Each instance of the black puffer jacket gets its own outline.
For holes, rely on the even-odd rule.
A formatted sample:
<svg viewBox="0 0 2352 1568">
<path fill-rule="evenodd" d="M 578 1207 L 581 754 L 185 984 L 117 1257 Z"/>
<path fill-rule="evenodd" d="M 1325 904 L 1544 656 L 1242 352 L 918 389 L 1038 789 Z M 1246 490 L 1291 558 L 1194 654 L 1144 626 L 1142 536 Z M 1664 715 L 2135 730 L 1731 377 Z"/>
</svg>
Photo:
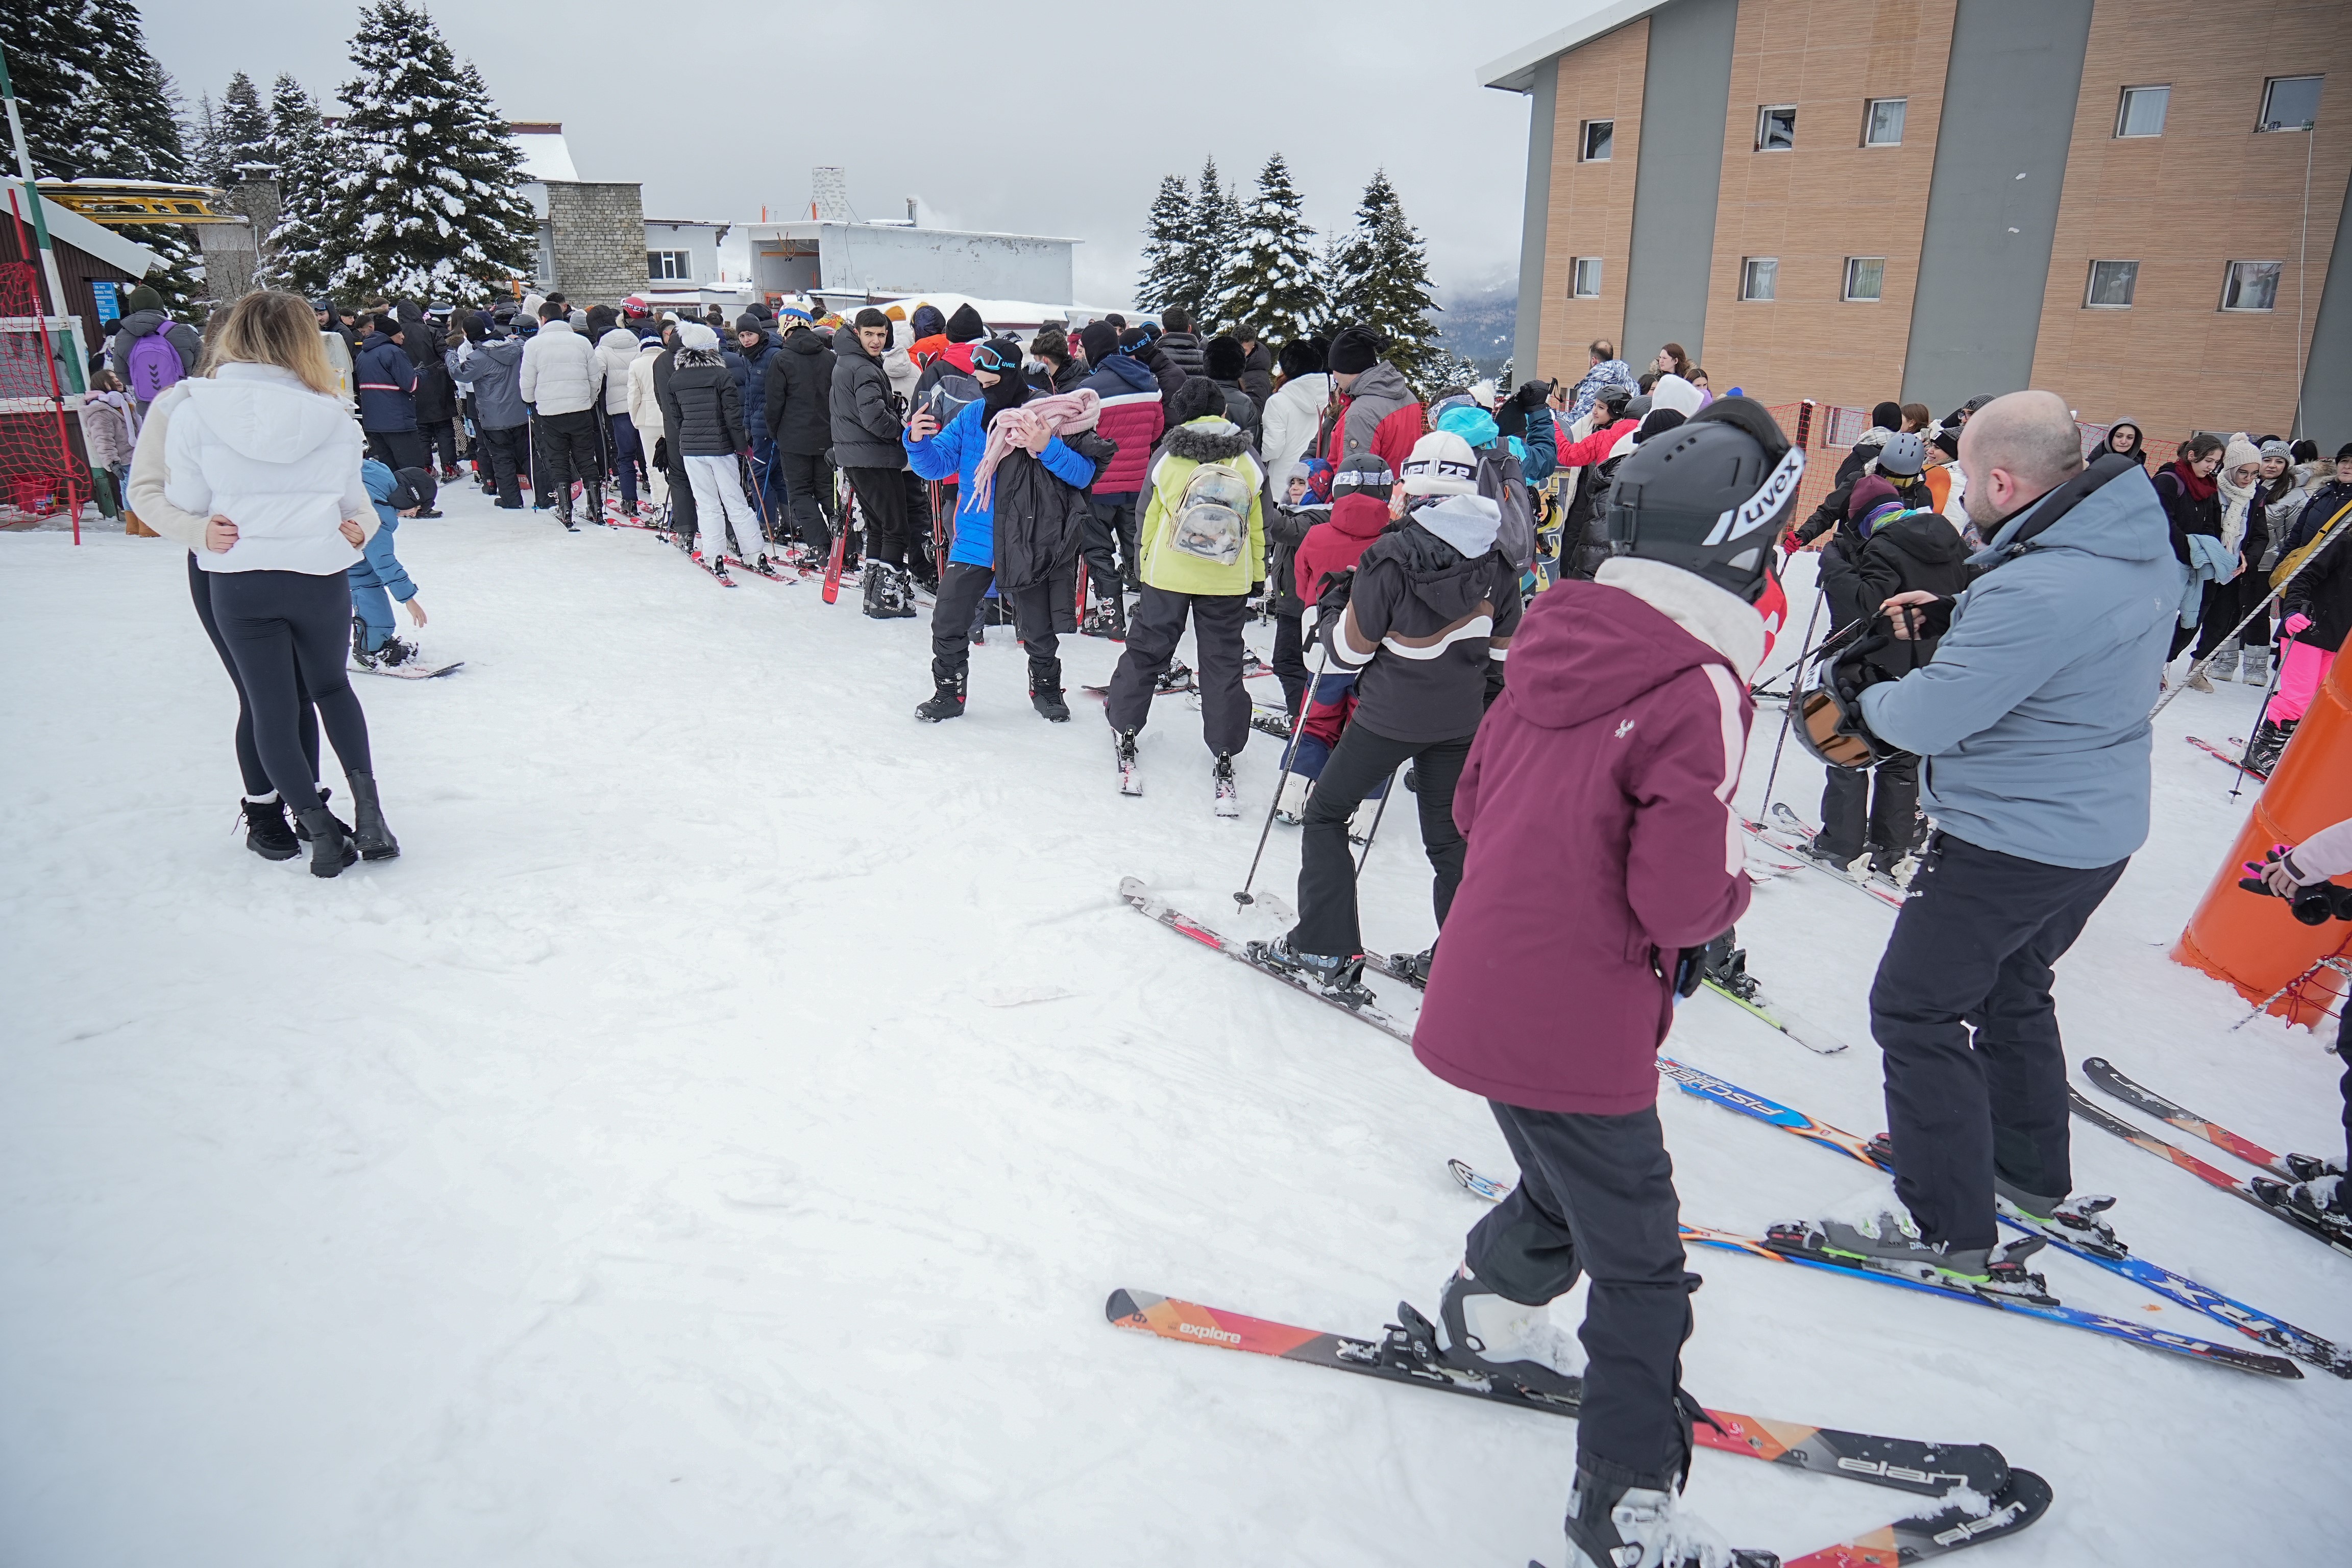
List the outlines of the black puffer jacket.
<svg viewBox="0 0 2352 1568">
<path fill-rule="evenodd" d="M 427 425 L 453 419 L 457 412 L 457 395 L 455 383 L 442 357 L 436 355 L 418 362 L 416 384 L 414 397 L 416 416 L 420 424 Z"/>
<path fill-rule="evenodd" d="M 1948 520 L 1933 511 L 1913 511 L 1889 520 L 1873 531 L 1855 563 L 1855 578 L 1864 614 L 1874 615 L 1889 596 L 1915 590 L 1943 595 L 1956 595 L 1968 585 L 1968 544 Z M 1895 640 L 1869 658 L 1891 680 L 1925 666 L 1935 657 L 1937 639 Z"/>
<path fill-rule="evenodd" d="M 749 444 L 741 416 L 740 402 L 733 374 L 716 355 L 704 351 L 702 355 L 681 360 L 659 393 L 665 422 L 665 436 L 677 456 L 718 456 L 738 453 Z"/>
<path fill-rule="evenodd" d="M 1055 633 L 1076 633 L 1076 569 L 1091 509 L 1086 489 L 1064 483 L 1024 448 L 1015 445 L 1000 462 L 991 479 L 994 565 L 1000 594 L 1044 584 L 1052 586 Z M 1094 464 L 1097 477 L 1117 451 L 1117 444 L 1091 431 L 1063 434 L 1062 443 Z"/>
<path fill-rule="evenodd" d="M 1261 342 L 1248 349 L 1239 384 L 1261 411 L 1273 394 L 1274 358 L 1266 344 Z"/>
<path fill-rule="evenodd" d="M 763 419 L 780 452 L 801 455 L 821 454 L 832 442 L 831 397 L 836 358 L 832 347 L 812 329 L 799 325 L 785 335 L 781 347 L 766 355 L 763 388 Z"/>
<path fill-rule="evenodd" d="M 1188 377 L 1205 374 L 1205 352 L 1203 342 L 1197 333 L 1188 332 L 1161 332 L 1155 345 L 1175 368 Z"/>
<path fill-rule="evenodd" d="M 1260 440 L 1262 419 L 1259 405 L 1239 382 L 1213 382 L 1224 395 L 1226 418 L 1247 433 L 1253 452 Z"/>
<path fill-rule="evenodd" d="M 903 418 L 900 404 L 879 361 L 866 352 L 855 329 L 845 327 L 836 333 L 833 346 L 835 367 L 830 389 L 829 419 L 834 461 L 839 468 L 899 469 L 906 466 L 900 437 Z"/>
</svg>

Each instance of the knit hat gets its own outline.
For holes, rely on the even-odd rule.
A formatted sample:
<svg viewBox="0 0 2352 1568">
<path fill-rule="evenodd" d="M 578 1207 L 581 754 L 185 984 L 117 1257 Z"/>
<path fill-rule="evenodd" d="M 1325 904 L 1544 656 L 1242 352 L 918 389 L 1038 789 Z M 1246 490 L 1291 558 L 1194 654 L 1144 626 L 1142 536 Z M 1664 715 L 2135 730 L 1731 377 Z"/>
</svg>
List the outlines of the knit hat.
<svg viewBox="0 0 2352 1568">
<path fill-rule="evenodd" d="M 872 326 L 887 330 L 891 325 L 889 319 L 879 310 L 869 306 L 860 310 L 854 320 L 853 326 L 859 331 Z"/>
<path fill-rule="evenodd" d="M 1856 479 L 1849 495 L 1847 516 L 1856 526 L 1856 532 L 1866 538 L 1868 533 L 1860 527 L 1875 509 L 1891 502 L 1900 502 L 1892 482 L 1878 475 L 1869 474 Z"/>
<path fill-rule="evenodd" d="M 1416 442 L 1402 468 L 1402 486 L 1407 495 L 1464 495 L 1475 493 L 1476 460 L 1468 444 L 1459 436 L 1443 429 L 1426 434 Z M 1348 332 L 1342 331 L 1340 342 L 1347 341 Z M 1340 344 L 1334 343 L 1335 360 Z"/>
<path fill-rule="evenodd" d="M 1246 355 L 1239 341 L 1228 335 L 1221 335 L 1211 340 L 1204 347 L 1204 371 L 1213 381 L 1238 382 L 1246 363 Z"/>
<path fill-rule="evenodd" d="M 677 329 L 679 347 L 686 350 L 714 351 L 719 346 L 717 332 L 706 322 L 696 321 L 687 321 L 679 323 Z"/>
<path fill-rule="evenodd" d="M 1080 329 L 1078 338 L 1087 360 L 1091 364 L 1099 366 L 1118 352 L 1118 335 L 1107 322 L 1094 321 Z"/>
<path fill-rule="evenodd" d="M 1345 458 L 1332 475 L 1330 489 L 1331 499 L 1335 501 L 1346 495 L 1363 494 L 1385 501 L 1390 498 L 1396 482 L 1395 477 L 1382 458 L 1375 453 L 1362 452 Z"/>
<path fill-rule="evenodd" d="M 1465 396 L 1440 413 L 1434 423 L 1436 428 L 1459 436 L 1473 450 L 1493 444 L 1499 433 L 1497 422 L 1493 415 Z"/>
<path fill-rule="evenodd" d="M 1118 352 L 1123 354 L 1135 355 L 1156 340 L 1157 333 L 1147 327 L 1133 327 L 1119 334 L 1118 340 Z"/>
<path fill-rule="evenodd" d="M 1173 426 L 1209 416 L 1223 419 L 1226 410 L 1225 393 L 1204 375 L 1188 378 L 1165 398 L 1168 424 Z"/>
<path fill-rule="evenodd" d="M 2251 466 L 2260 463 L 2262 450 L 2242 434 L 2231 436 L 2226 447 L 2222 466 L 2223 471 L 2233 470 L 2242 466 Z"/>
<path fill-rule="evenodd" d="M 1321 361 L 1311 341 L 1294 341 L 1284 344 L 1277 356 L 1277 365 L 1286 380 L 1318 373 L 1321 367 Z"/>
<path fill-rule="evenodd" d="M 159 292 L 151 286 L 142 284 L 133 287 L 123 300 L 124 310 L 126 314 L 150 310 L 161 311 L 166 308 Z"/>
<path fill-rule="evenodd" d="M 2293 461 L 2292 448 L 2284 439 L 2273 438 L 2263 443 L 2260 448 L 2260 456 L 2264 458 L 2277 458 L 2289 462 Z"/>
<path fill-rule="evenodd" d="M 2333 460 L 2338 463 L 2352 459 L 2352 442 L 2347 442 L 2337 449 Z"/>
<path fill-rule="evenodd" d="M 1328 369 L 1334 374 L 1360 374 L 1376 363 L 1386 340 L 1375 330 L 1357 324 L 1350 324 L 1341 330 L 1332 342 L 1327 357 Z"/>
<path fill-rule="evenodd" d="M 1474 382 L 1466 390 L 1469 396 L 1482 407 L 1491 411 L 1498 406 L 1498 399 L 1495 381 L 1489 377 Z"/>
<path fill-rule="evenodd" d="M 737 331 L 764 333 L 768 323 L 760 316 L 747 310 L 736 319 L 734 325 Z"/>
<path fill-rule="evenodd" d="M 956 343 L 976 342 L 987 336 L 987 329 L 980 315 L 970 301 L 960 306 L 946 321 L 944 331 L 950 342 Z"/>
<path fill-rule="evenodd" d="M 973 368 L 1002 375 L 1016 374 L 1020 370 L 1024 356 L 1022 348 L 1017 340 L 1010 337 L 986 339 L 975 347 L 972 356 Z"/>
<path fill-rule="evenodd" d="M 1891 401 L 1882 401 L 1874 405 L 1872 411 L 1873 427 L 1899 430 L 1904 421 L 1900 405 Z"/>
<path fill-rule="evenodd" d="M 781 321 L 804 326 L 811 324 L 814 319 L 809 310 L 799 307 L 787 305 L 778 313 Z"/>
<path fill-rule="evenodd" d="M 1678 409 L 1660 406 L 1653 408 L 1643 419 L 1633 438 L 1636 446 L 1686 423 L 1686 416 Z"/>
</svg>

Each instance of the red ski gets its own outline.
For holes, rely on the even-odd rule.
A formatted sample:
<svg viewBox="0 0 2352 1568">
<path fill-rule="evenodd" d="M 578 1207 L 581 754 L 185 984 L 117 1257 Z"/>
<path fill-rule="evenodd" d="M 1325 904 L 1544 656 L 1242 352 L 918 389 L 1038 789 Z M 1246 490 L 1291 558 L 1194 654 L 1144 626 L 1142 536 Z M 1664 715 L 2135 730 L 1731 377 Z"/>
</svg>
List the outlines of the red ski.
<svg viewBox="0 0 2352 1568">
<path fill-rule="evenodd" d="M 843 572 L 843 565 L 847 530 L 847 518 L 844 514 L 833 542 L 822 589 L 822 600 L 828 605 L 835 604 L 837 600 Z"/>
</svg>

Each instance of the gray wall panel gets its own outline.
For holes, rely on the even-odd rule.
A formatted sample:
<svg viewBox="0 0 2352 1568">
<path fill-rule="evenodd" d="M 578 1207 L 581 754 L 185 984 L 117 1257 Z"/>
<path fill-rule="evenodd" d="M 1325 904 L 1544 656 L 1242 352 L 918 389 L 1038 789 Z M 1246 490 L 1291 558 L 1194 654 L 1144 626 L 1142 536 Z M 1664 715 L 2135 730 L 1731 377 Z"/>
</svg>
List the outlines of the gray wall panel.
<svg viewBox="0 0 2352 1568">
<path fill-rule="evenodd" d="M 2352 437 L 2352 184 L 2347 184 L 2305 371 L 2299 433 L 2315 439 L 2327 458 Z"/>
<path fill-rule="evenodd" d="M 1536 377 L 1545 283 L 1546 252 L 1559 62 L 1556 56 L 1535 66 L 1529 98 L 1530 115 L 1513 365 L 1515 379 L 1521 382 Z"/>
<path fill-rule="evenodd" d="M 2093 0 L 1958 0 L 1929 195 L 1901 396 L 1942 413 L 1973 395 L 2021 390 L 2030 380 L 2091 20 Z"/>
<path fill-rule="evenodd" d="M 1621 353 L 1639 369 L 1667 341 L 1680 342 L 1696 362 L 1703 353 L 1707 290 L 1720 184 L 1738 0 L 1679 0 L 1651 15 Z"/>
</svg>

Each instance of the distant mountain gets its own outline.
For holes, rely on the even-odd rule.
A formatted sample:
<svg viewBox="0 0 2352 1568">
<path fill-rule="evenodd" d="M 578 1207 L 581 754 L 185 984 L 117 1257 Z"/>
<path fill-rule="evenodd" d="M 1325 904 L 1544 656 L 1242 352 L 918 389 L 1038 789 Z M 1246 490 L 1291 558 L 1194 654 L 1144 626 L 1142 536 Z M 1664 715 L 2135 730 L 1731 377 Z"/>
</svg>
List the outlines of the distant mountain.
<svg viewBox="0 0 2352 1568">
<path fill-rule="evenodd" d="M 1475 364 L 1483 374 L 1496 375 L 1514 351 L 1517 285 L 1516 278 L 1507 278 L 1480 288 L 1453 290 L 1439 297 L 1442 312 L 1437 318 L 1441 345 Z"/>
</svg>

